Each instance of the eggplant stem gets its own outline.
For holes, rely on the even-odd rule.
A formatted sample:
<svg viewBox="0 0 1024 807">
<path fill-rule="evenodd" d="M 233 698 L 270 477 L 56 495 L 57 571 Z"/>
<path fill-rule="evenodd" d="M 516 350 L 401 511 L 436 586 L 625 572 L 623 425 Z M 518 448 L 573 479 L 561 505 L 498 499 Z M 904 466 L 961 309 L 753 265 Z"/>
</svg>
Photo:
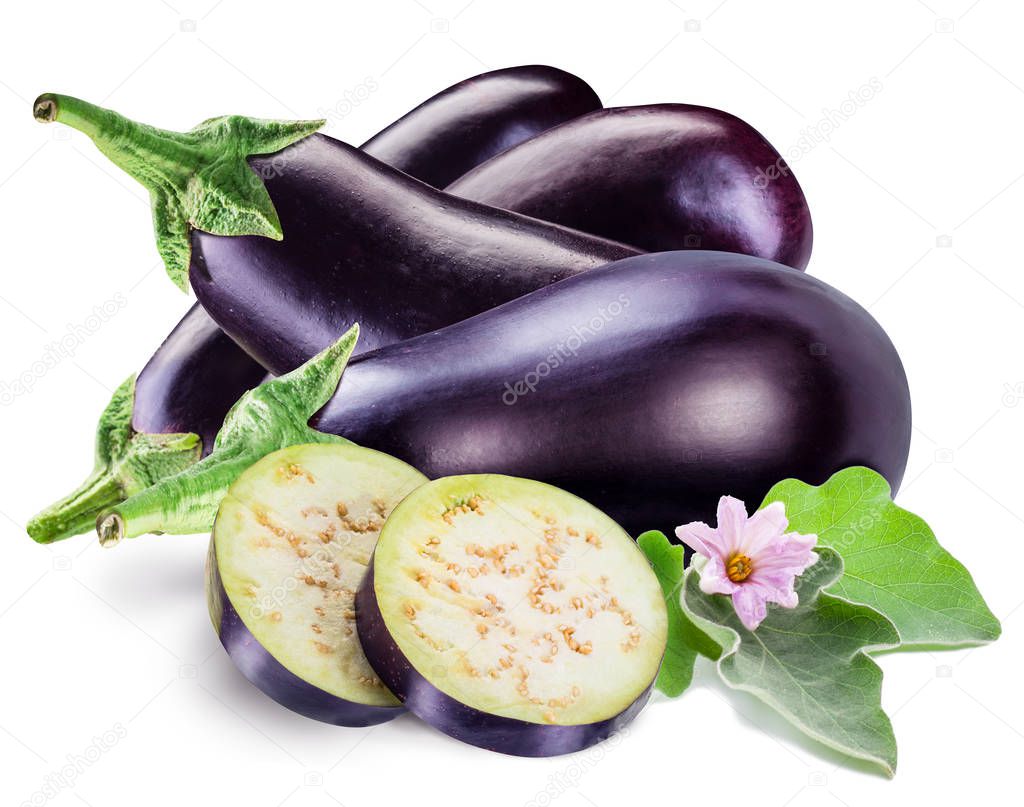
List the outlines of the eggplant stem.
<svg viewBox="0 0 1024 807">
<path fill-rule="evenodd" d="M 358 338 L 359 326 L 354 324 L 339 340 L 301 366 L 244 394 L 227 415 L 210 454 L 199 462 L 142 490 L 101 514 L 95 523 L 100 544 L 107 546 L 147 533 L 189 533 L 206 532 L 211 528 L 221 501 L 239 475 L 252 464 L 271 452 L 293 445 L 330 442 L 348 442 L 343 438 L 312 429 L 307 422 L 334 394 Z"/>
<path fill-rule="evenodd" d="M 275 153 L 311 134 L 323 126 L 324 120 L 286 121 L 263 120 L 241 116 L 226 116 L 209 119 L 187 132 L 175 132 L 137 123 L 115 112 L 68 95 L 45 93 L 35 100 L 32 111 L 36 121 L 65 123 L 89 136 L 101 152 L 150 191 L 157 247 L 170 277 L 181 289 L 186 290 L 191 251 L 189 227 L 220 235 L 260 235 L 280 240 L 283 236 L 280 222 L 265 186 L 246 161 L 249 156 Z"/>
<path fill-rule="evenodd" d="M 89 531 L 98 513 L 120 502 L 125 496 L 124 489 L 120 481 L 106 469 L 99 469 L 89 476 L 79 488 L 34 516 L 27 524 L 26 530 L 37 543 L 50 543 Z"/>
<path fill-rule="evenodd" d="M 45 94 L 36 99 L 33 106 L 33 113 L 36 120 L 42 123 L 48 123 L 56 120 L 57 108 L 57 103 L 54 97 L 49 94 Z"/>
<path fill-rule="evenodd" d="M 94 469 L 79 487 L 32 518 L 27 525 L 28 534 L 38 543 L 51 543 L 93 530 L 98 515 L 163 478 L 176 474 L 197 462 L 201 456 L 202 446 L 199 436 L 191 433 L 155 434 L 135 432 L 131 424 L 134 405 L 135 377 L 131 376 L 118 387 L 99 419 L 96 431 Z"/>
<path fill-rule="evenodd" d="M 96 528 L 100 545 L 105 548 L 110 548 L 114 546 L 122 540 L 124 533 L 124 521 L 122 517 L 115 512 L 105 515 L 97 516 Z"/>
</svg>

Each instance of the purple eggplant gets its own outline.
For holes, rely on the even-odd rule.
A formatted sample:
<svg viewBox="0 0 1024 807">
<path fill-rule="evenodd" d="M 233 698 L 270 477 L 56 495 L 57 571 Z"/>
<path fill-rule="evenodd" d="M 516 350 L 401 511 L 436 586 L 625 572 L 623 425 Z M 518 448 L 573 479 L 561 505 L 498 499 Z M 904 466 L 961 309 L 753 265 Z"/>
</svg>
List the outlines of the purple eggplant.
<svg viewBox="0 0 1024 807">
<path fill-rule="evenodd" d="M 911 419 L 908 385 L 898 354 L 883 330 L 863 308 L 823 282 L 760 259 L 721 253 L 684 251 L 631 258 L 544 289 L 469 320 L 353 361 L 346 370 L 337 393 L 311 425 L 401 458 L 431 477 L 488 472 L 538 479 L 566 489 L 602 508 L 633 534 L 709 517 L 722 494 L 759 502 L 774 483 L 791 476 L 817 486 L 841 468 L 858 465 L 874 468 L 897 491 L 908 459 Z"/>
<path fill-rule="evenodd" d="M 443 187 L 494 155 L 556 125 L 602 107 L 599 98 L 584 80 L 558 68 L 540 65 L 525 65 L 487 72 L 458 83 L 433 96 L 365 142 L 360 150 L 403 172 L 436 187 Z M 132 425 L 136 431 L 153 433 L 194 432 L 201 437 L 204 455 L 208 453 L 226 412 L 242 393 L 259 383 L 266 372 L 219 329 L 197 303 L 178 324 L 139 375 L 135 389 L 136 399 Z"/>
<path fill-rule="evenodd" d="M 134 381 L 134 401 L 124 399 L 131 394 L 131 381 L 126 382 L 104 414 L 97 436 L 97 467 L 83 485 L 32 519 L 27 530 L 36 541 L 51 542 L 91 530 L 99 511 L 212 451 L 214 438 L 231 404 L 265 377 L 266 370 L 225 334 L 197 303 L 179 322 Z M 601 107 L 597 98 L 583 80 L 552 67 L 522 66 L 486 73 L 447 89 L 432 97 L 363 145 L 363 150 L 422 180 L 443 185 L 503 148 L 576 115 Z M 198 445 L 187 437 L 198 435 Z"/>
<path fill-rule="evenodd" d="M 273 156 L 250 158 L 250 164 L 264 179 L 287 239 L 279 241 L 257 236 L 221 236 L 194 230 L 189 280 L 201 304 L 226 332 L 274 374 L 291 370 L 331 343 L 353 322 L 360 322 L 362 338 L 358 350 L 364 352 L 452 324 L 551 283 L 638 252 L 632 247 L 447 195 L 392 168 L 350 146 L 323 135 L 313 135 Z"/>
<path fill-rule="evenodd" d="M 390 165 L 435 187 L 444 187 L 476 166 L 499 153 L 559 124 L 601 108 L 600 99 L 587 83 L 572 74 L 550 66 L 533 65 L 501 69 L 484 73 L 454 85 L 434 96 L 364 143 L 361 149 Z"/>
<path fill-rule="evenodd" d="M 679 103 L 599 110 L 556 127 L 485 162 L 446 188 L 449 193 L 627 243 L 651 252 L 689 248 L 735 252 L 769 259 L 799 269 L 805 268 L 811 254 L 812 230 L 809 208 L 799 184 L 774 149 L 758 132 L 739 118 L 718 110 Z"/>
<path fill-rule="evenodd" d="M 155 434 L 160 433 L 191 432 L 199 435 L 204 456 L 212 451 L 214 439 L 228 410 L 244 392 L 260 383 L 267 372 L 230 339 L 197 304 L 182 319 L 147 363 L 136 379 L 131 425 L 133 432 Z"/>
<path fill-rule="evenodd" d="M 633 534 L 713 517 L 719 496 L 729 494 L 748 502 L 760 501 L 775 482 L 793 477 L 818 485 L 843 467 L 862 465 L 881 473 L 896 492 L 907 462 L 911 429 L 910 397 L 902 363 L 888 336 L 866 310 L 820 280 L 761 259 L 725 253 L 680 250 L 630 258 L 578 275 L 446 328 L 359 356 L 348 365 L 335 394 L 310 422 L 314 428 L 396 456 L 433 478 L 458 474 L 497 473 L 546 481 L 592 502 Z M 176 515 L 201 490 L 213 501 L 231 479 L 233 450 L 264 451 L 246 430 L 235 429 L 236 437 L 181 478 L 169 479 L 116 507 L 111 532 L 124 536 L 149 531 L 203 530 L 212 516 L 194 509 L 184 521 Z M 239 415 L 251 409 L 269 438 L 280 439 L 274 424 L 318 409 L 320 398 L 268 412 L 279 393 L 265 394 L 260 403 L 242 402 L 233 410 Z"/>
<path fill-rule="evenodd" d="M 591 505 L 552 486 L 529 480 L 489 474 L 443 478 L 418 487 L 397 506 L 385 523 L 356 596 L 356 620 L 360 642 L 372 669 L 409 710 L 431 725 L 460 740 L 495 751 L 524 756 L 549 756 L 577 751 L 608 737 L 638 714 L 649 695 L 665 651 L 668 619 L 660 586 L 641 550 L 617 524 Z"/>
</svg>

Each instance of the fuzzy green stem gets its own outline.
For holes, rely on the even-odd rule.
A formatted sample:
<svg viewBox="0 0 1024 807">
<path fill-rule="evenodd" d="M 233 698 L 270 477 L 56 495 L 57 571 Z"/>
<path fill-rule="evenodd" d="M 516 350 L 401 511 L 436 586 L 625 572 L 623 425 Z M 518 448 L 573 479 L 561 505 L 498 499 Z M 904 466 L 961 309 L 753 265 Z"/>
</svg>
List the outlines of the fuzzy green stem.
<svg viewBox="0 0 1024 807">
<path fill-rule="evenodd" d="M 113 111 L 70 96 L 48 93 L 41 95 L 32 106 L 35 119 L 43 123 L 60 122 L 87 134 L 105 156 L 143 185 L 150 192 L 158 250 L 173 281 L 185 290 L 191 249 L 189 227 L 220 235 L 261 235 L 279 240 L 284 237 L 278 216 L 266 188 L 247 163 L 248 156 L 274 153 L 308 136 L 323 126 L 324 120 L 298 121 L 276 121 L 237 116 L 212 117 L 187 132 L 175 132 L 137 123 Z"/>
<path fill-rule="evenodd" d="M 221 501 L 239 475 L 252 464 L 271 452 L 293 445 L 328 442 L 345 442 L 343 438 L 314 430 L 308 426 L 308 419 L 324 405 L 335 391 L 358 338 L 358 324 L 354 326 L 336 342 L 292 372 L 267 382 L 243 395 L 228 414 L 215 442 L 213 452 L 198 463 L 143 490 L 101 514 L 95 523 L 100 543 L 109 547 L 124 539 L 148 533 L 191 533 L 208 531 L 212 526 Z"/>
<path fill-rule="evenodd" d="M 202 449 L 201 441 L 197 434 L 151 434 L 135 432 L 131 425 L 134 402 L 135 379 L 133 375 L 118 387 L 101 416 L 96 429 L 94 470 L 79 487 L 35 516 L 27 525 L 28 534 L 38 543 L 50 543 L 92 530 L 99 514 L 164 478 L 178 473 L 199 461 Z"/>
<path fill-rule="evenodd" d="M 34 113 L 37 121 L 62 123 L 86 134 L 109 159 L 150 190 L 157 181 L 180 183 L 187 181 L 190 170 L 201 160 L 200 148 L 188 134 L 172 132 L 132 121 L 116 112 L 70 96 L 48 93 L 39 97 L 34 104 Z"/>
<path fill-rule="evenodd" d="M 201 463 L 188 471 L 165 480 L 107 510 L 94 522 L 101 545 L 111 547 L 123 539 L 150 533 L 174 532 L 180 534 L 204 532 L 210 529 L 221 500 L 232 482 L 254 461 L 246 451 L 234 456 L 219 455 L 214 461 Z"/>
<path fill-rule="evenodd" d="M 90 475 L 79 488 L 39 513 L 30 520 L 26 529 L 30 536 L 38 543 L 51 543 L 87 532 L 93 528 L 98 514 L 124 500 L 124 490 L 119 480 L 107 470 L 103 469 Z"/>
</svg>

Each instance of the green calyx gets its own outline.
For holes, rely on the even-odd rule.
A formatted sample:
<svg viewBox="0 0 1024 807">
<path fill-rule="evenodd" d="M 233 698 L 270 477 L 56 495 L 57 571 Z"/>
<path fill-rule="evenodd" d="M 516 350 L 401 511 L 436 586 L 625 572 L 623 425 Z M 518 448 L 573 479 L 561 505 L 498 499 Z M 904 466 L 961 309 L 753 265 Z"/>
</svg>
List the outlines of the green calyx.
<svg viewBox="0 0 1024 807">
<path fill-rule="evenodd" d="M 136 378 L 132 376 L 118 388 L 101 416 L 97 427 L 94 470 L 78 488 L 32 518 L 27 525 L 28 534 L 38 543 L 50 543 L 92 530 L 100 513 L 164 478 L 176 474 L 199 461 L 202 448 L 199 436 L 191 433 L 169 434 L 150 434 L 134 432 L 131 425 Z"/>
<path fill-rule="evenodd" d="M 147 533 L 192 533 L 210 530 L 222 499 L 231 485 L 243 471 L 266 454 L 291 445 L 331 442 L 348 442 L 343 438 L 314 430 L 307 422 L 333 395 L 357 341 L 359 328 L 355 325 L 336 342 L 295 370 L 265 383 L 243 395 L 227 415 L 210 455 L 175 475 L 165 478 L 102 513 L 95 523 L 100 543 L 109 547 L 124 539 Z"/>
<path fill-rule="evenodd" d="M 279 240 L 283 238 L 282 226 L 263 182 L 247 163 L 248 156 L 274 153 L 314 133 L 324 125 L 324 120 L 294 121 L 264 120 L 241 116 L 225 116 L 208 119 L 184 134 L 133 122 L 115 112 L 69 96 L 46 93 L 35 101 L 33 111 L 38 122 L 62 122 L 88 135 L 104 155 L 147 188 L 151 196 L 157 247 L 170 277 L 182 290 L 186 290 L 191 249 L 189 226 L 215 235 L 259 235 Z"/>
</svg>

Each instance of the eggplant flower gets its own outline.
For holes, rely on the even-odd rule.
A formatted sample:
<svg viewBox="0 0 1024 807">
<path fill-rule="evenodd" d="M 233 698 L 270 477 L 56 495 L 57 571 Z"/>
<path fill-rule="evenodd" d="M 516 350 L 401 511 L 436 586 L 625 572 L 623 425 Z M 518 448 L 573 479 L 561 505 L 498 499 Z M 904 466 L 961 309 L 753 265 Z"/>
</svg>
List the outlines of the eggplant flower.
<svg viewBox="0 0 1024 807">
<path fill-rule="evenodd" d="M 794 608 L 799 602 L 794 586 L 796 578 L 817 560 L 817 555 L 813 550 L 818 536 L 786 532 L 788 525 L 783 502 L 774 502 L 748 518 L 744 503 L 732 497 L 722 496 L 717 509 L 717 528 L 712 528 L 702 522 L 693 522 L 677 527 L 676 536 L 705 560 L 700 571 L 700 588 L 704 593 L 730 595 L 739 619 L 748 630 L 754 631 L 767 616 L 767 603 L 772 602 L 786 608 Z"/>
</svg>

